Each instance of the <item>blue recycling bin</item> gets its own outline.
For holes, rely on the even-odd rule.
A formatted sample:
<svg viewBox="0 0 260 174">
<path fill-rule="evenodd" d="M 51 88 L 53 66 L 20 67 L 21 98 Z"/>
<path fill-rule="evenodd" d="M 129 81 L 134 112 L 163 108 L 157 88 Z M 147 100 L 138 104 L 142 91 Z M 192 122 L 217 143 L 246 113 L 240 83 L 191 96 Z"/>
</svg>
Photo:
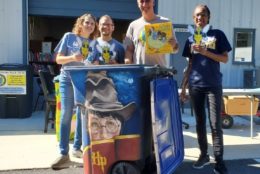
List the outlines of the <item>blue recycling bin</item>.
<svg viewBox="0 0 260 174">
<path fill-rule="evenodd" d="M 178 166 L 182 163 L 184 156 L 184 151 L 181 119 L 178 95 L 176 82 L 168 71 L 158 67 L 153 66 L 131 65 L 101 65 L 97 66 L 78 66 L 66 67 L 65 70 L 70 72 L 73 82 L 76 104 L 81 106 L 82 114 L 82 132 L 84 171 L 85 174 L 115 174 L 134 173 L 134 174 L 155 172 L 151 166 L 155 166 L 154 168 L 158 174 L 172 174 Z"/>
</svg>

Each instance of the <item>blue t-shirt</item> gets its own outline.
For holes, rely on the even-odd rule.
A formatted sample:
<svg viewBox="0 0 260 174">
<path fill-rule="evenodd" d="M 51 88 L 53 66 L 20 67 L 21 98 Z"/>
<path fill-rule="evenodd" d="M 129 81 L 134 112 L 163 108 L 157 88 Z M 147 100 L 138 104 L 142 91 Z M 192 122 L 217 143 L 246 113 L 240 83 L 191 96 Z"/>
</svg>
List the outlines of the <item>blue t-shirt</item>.
<svg viewBox="0 0 260 174">
<path fill-rule="evenodd" d="M 92 41 L 91 39 L 87 39 L 80 36 L 73 34 L 75 33 L 67 32 L 69 33 L 65 33 L 63 37 L 58 44 L 54 50 L 55 53 L 61 53 L 65 55 L 65 56 L 69 56 L 73 54 L 82 54 L 85 58 L 86 60 L 93 50 Z M 63 64 L 62 67 L 67 66 L 84 65 L 83 62 L 69 62 L 71 63 Z"/>
<path fill-rule="evenodd" d="M 65 55 L 65 56 L 69 56 L 73 54 L 81 54 L 87 59 L 93 50 L 93 46 L 92 45 L 93 41 L 91 39 L 87 39 L 83 37 L 81 37 L 71 32 L 67 32 L 69 33 L 65 33 L 64 35 L 54 50 L 55 53 L 61 53 Z M 70 62 L 62 65 L 62 67 L 60 73 L 59 81 L 62 82 L 71 82 L 71 79 L 70 74 L 68 71 L 64 71 L 64 67 L 67 66 L 73 66 L 84 65 L 84 62 L 78 62 L 74 61 L 76 62 Z"/>
<path fill-rule="evenodd" d="M 121 43 L 114 39 L 112 39 L 109 41 L 108 42 L 101 39 L 102 38 L 97 38 L 93 45 L 94 45 L 93 54 L 88 57 L 88 61 L 91 62 L 98 61 L 100 65 L 101 64 L 109 64 L 109 61 L 112 60 L 116 60 L 117 63 L 124 63 L 125 51 L 123 46 Z"/>
<path fill-rule="evenodd" d="M 189 85 L 191 86 L 202 87 L 221 87 L 222 85 L 222 74 L 220 71 L 220 63 L 204 56 L 198 53 L 194 54 L 191 50 L 191 46 L 193 43 L 192 39 L 188 38 L 186 42 L 184 48 L 182 56 L 190 58 L 192 62 L 192 67 L 189 78 Z M 220 30 L 215 29 L 211 29 L 206 33 L 206 37 L 203 40 L 203 42 L 206 46 L 208 51 L 209 51 L 216 54 L 221 54 L 227 51 L 228 52 L 232 50 L 232 49 L 224 33 Z"/>
</svg>

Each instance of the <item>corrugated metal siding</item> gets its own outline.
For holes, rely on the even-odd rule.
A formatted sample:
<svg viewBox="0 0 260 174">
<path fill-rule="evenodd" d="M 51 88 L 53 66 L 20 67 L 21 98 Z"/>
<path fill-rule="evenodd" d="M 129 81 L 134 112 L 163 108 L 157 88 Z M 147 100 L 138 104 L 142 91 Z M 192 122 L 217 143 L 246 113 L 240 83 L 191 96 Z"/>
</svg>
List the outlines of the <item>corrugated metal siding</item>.
<svg viewBox="0 0 260 174">
<path fill-rule="evenodd" d="M 23 35 L 22 31 L 23 25 L 23 10 L 22 6 L 24 2 L 25 1 L 17 0 L 1 0 L 0 3 L 0 54 L 0 64 L 5 63 L 23 63 Z"/>
<path fill-rule="evenodd" d="M 260 20 L 256 18 L 260 15 L 259 5 L 260 7 L 260 0 L 195 0 L 164 0 L 162 1 L 158 1 L 158 13 L 163 16 L 169 17 L 176 24 L 193 24 L 192 15 L 194 9 L 197 4 L 202 3 L 207 4 L 211 11 L 211 16 L 210 23 L 214 28 L 218 28 L 224 31 L 226 35 L 232 46 L 233 46 L 233 42 L 234 28 L 250 28 L 256 29 L 255 54 L 255 66 L 260 67 L 260 47 L 259 32 L 260 24 Z M 223 87 L 243 87 L 243 69 L 251 69 L 255 67 L 248 65 L 236 65 L 232 64 L 233 52 L 229 53 L 229 62 L 226 64 L 221 64 L 221 70 L 223 74 Z"/>
<path fill-rule="evenodd" d="M 64 16 L 79 16 L 87 12 L 91 13 L 96 16 L 99 17 L 105 14 L 109 15 L 115 19 L 134 19 L 141 15 L 140 13 L 135 0 L 80 0 L 29 0 L 29 14 L 33 15 Z"/>
</svg>

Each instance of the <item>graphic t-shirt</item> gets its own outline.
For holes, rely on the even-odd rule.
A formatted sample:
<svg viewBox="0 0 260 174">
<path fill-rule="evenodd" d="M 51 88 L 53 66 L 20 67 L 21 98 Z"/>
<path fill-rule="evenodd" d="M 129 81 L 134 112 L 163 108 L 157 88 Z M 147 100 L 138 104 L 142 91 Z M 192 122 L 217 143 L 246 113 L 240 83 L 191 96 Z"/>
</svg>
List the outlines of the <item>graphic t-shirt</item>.
<svg viewBox="0 0 260 174">
<path fill-rule="evenodd" d="M 185 57 L 192 58 L 192 67 L 191 72 L 189 78 L 189 85 L 191 86 L 202 87 L 221 87 L 222 85 L 222 74 L 220 71 L 220 63 L 200 54 L 192 52 L 191 47 L 191 46 L 194 42 L 191 35 L 191 37 L 187 39 L 183 52 L 182 56 Z M 202 43 L 207 49 L 209 51 L 216 54 L 221 54 L 227 51 L 228 53 L 232 49 L 224 33 L 220 30 L 214 29 L 210 29 L 206 34 L 202 40 Z"/>
<path fill-rule="evenodd" d="M 124 63 L 124 59 L 125 51 L 123 46 L 121 43 L 114 39 L 112 39 L 109 41 L 105 41 L 98 37 L 94 44 L 94 49 L 93 54 L 88 57 L 88 61 L 91 62 L 98 61 L 100 65 L 101 64 L 109 64 L 110 60 L 114 60 L 118 63 Z"/>
<path fill-rule="evenodd" d="M 134 45 L 135 48 L 133 56 L 133 62 L 136 64 L 142 64 L 153 65 L 157 64 L 166 67 L 167 65 L 165 54 L 146 54 L 145 49 L 145 40 L 146 42 L 145 33 L 145 25 L 150 24 L 166 22 L 170 22 L 169 19 L 159 16 L 158 16 L 152 21 L 147 21 L 142 17 L 130 23 L 130 24 L 127 31 L 125 40 L 126 46 L 129 45 Z M 173 36 L 177 42 L 174 31 L 173 32 Z"/>
<path fill-rule="evenodd" d="M 92 40 L 81 37 L 74 34 L 75 33 L 67 32 L 69 33 L 65 33 L 63 37 L 58 44 L 54 50 L 55 53 L 61 53 L 67 56 L 74 54 L 82 54 L 87 60 L 87 58 L 91 53 L 93 51 Z M 82 65 L 85 63 L 81 62 L 71 62 L 69 63 L 61 65 L 63 70 L 63 67 L 68 66 Z"/>
</svg>

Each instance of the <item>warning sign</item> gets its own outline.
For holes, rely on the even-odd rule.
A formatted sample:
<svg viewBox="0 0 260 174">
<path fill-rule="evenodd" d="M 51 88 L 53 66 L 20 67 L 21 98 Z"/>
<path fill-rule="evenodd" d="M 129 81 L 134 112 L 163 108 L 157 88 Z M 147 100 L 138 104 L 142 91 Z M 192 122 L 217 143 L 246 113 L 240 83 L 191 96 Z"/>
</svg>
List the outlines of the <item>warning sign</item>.
<svg viewBox="0 0 260 174">
<path fill-rule="evenodd" d="M 2 71 L 1 69 L 0 74 L 0 94 L 17 95 L 25 95 L 26 93 L 26 71 Z"/>
</svg>

